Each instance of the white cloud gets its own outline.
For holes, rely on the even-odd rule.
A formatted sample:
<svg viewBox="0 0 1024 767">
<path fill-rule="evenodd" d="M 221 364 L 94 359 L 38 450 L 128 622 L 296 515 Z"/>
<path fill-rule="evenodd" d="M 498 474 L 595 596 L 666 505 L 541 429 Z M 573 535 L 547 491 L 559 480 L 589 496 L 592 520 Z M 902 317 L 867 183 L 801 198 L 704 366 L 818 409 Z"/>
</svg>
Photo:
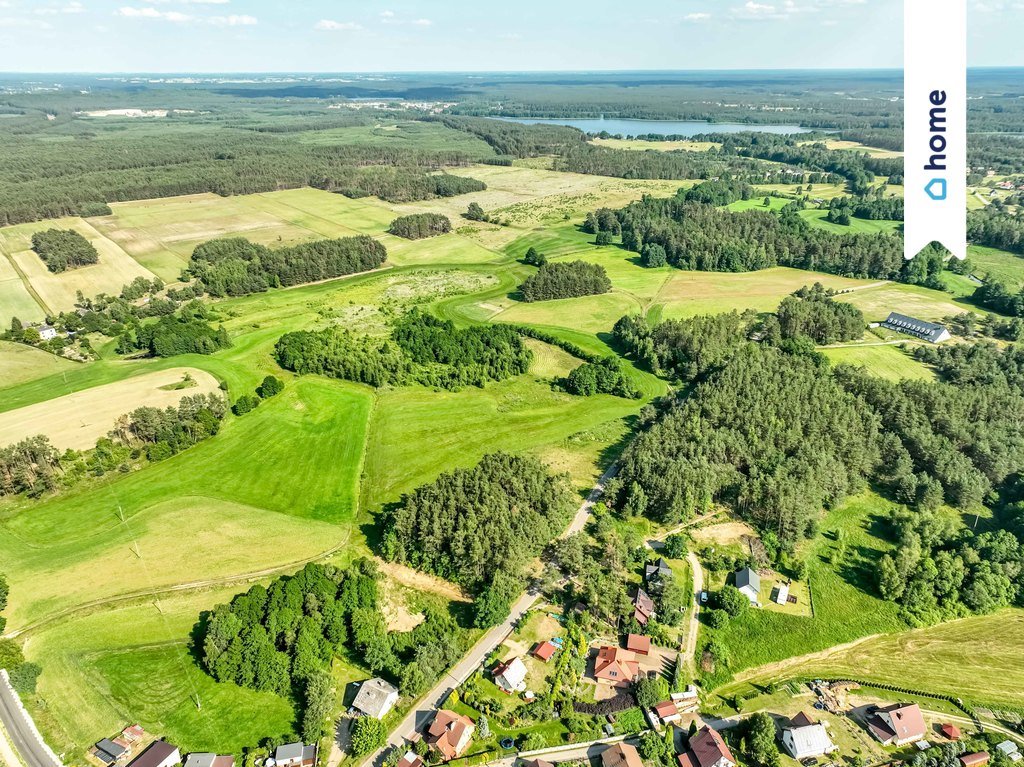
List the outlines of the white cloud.
<svg viewBox="0 0 1024 767">
<path fill-rule="evenodd" d="M 141 18 L 168 21 L 178 23 L 192 21 L 195 17 L 175 11 L 160 11 L 151 7 L 139 7 L 125 6 L 118 9 L 116 15 L 129 18 Z"/>
<path fill-rule="evenodd" d="M 332 31 L 354 31 L 362 29 L 362 26 L 355 22 L 342 22 L 326 19 L 321 19 L 314 25 L 314 29 Z"/>
<path fill-rule="evenodd" d="M 394 18 L 395 14 L 394 12 L 389 10 L 385 10 L 379 14 L 382 19 L 389 19 Z"/>
<path fill-rule="evenodd" d="M 163 4 L 173 2 L 179 4 L 228 4 L 231 0 L 141 0 L 144 2 L 152 4 Z"/>
<path fill-rule="evenodd" d="M 410 22 L 416 26 L 431 26 L 433 22 L 429 19 L 424 18 L 420 18 Z"/>
<path fill-rule="evenodd" d="M 217 26 L 252 26 L 258 24 L 258 19 L 254 16 L 242 14 L 234 14 L 225 16 L 214 16 L 201 20 Z"/>
<path fill-rule="evenodd" d="M 46 29 L 50 29 L 53 27 L 48 23 L 39 19 L 19 17 L 0 17 L 0 28 L 23 28 Z"/>
<path fill-rule="evenodd" d="M 684 21 L 696 23 L 709 20 L 713 17 L 710 13 L 702 12 L 687 13 L 683 18 Z"/>
<path fill-rule="evenodd" d="M 73 0 L 62 6 L 50 6 L 38 8 L 34 10 L 34 14 L 41 15 L 77 14 L 85 11 L 84 5 L 76 0 Z"/>
</svg>

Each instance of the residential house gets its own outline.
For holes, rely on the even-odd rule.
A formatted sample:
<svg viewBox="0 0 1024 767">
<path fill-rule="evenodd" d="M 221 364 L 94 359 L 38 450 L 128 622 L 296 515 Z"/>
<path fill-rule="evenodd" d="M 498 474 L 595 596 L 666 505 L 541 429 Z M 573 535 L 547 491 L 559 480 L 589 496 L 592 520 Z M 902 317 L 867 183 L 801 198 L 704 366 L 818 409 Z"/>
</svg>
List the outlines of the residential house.
<svg viewBox="0 0 1024 767">
<path fill-rule="evenodd" d="M 546 663 L 551 659 L 558 648 L 556 645 L 549 641 L 544 641 L 536 644 L 531 652 L 535 657 Z"/>
<path fill-rule="evenodd" d="M 368 716 L 381 720 L 394 706 L 398 702 L 399 692 L 395 686 L 380 678 L 372 678 L 363 682 L 360 686 L 352 705 L 355 709 Z"/>
<path fill-rule="evenodd" d="M 1019 747 L 1014 741 L 1006 740 L 997 744 L 996 749 L 1006 756 L 1010 761 L 1015 762 L 1020 761 L 1022 757 Z"/>
<path fill-rule="evenodd" d="M 900 746 L 923 739 L 926 732 L 926 727 L 918 704 L 894 704 L 887 707 L 878 709 L 867 721 L 867 726 L 872 735 L 885 745 L 891 745 Z"/>
<path fill-rule="evenodd" d="M 526 682 L 527 670 L 525 665 L 519 657 L 515 657 L 507 661 L 498 664 L 492 672 L 494 682 L 499 688 L 508 693 L 520 692 L 526 689 Z"/>
<path fill-rule="evenodd" d="M 659 586 L 666 579 L 672 577 L 673 573 L 667 561 L 660 556 L 655 562 L 646 564 L 645 569 L 645 580 L 649 586 Z"/>
<path fill-rule="evenodd" d="M 793 758 L 799 761 L 808 758 L 824 756 L 837 750 L 837 746 L 833 743 L 826 728 L 823 724 L 814 722 L 808 715 L 801 712 L 789 725 L 783 729 L 782 738 L 783 745 Z"/>
<path fill-rule="evenodd" d="M 598 649 L 594 669 L 594 676 L 598 683 L 604 683 L 622 687 L 627 686 L 639 675 L 640 667 L 633 652 L 615 647 L 603 646 Z"/>
<path fill-rule="evenodd" d="M 651 649 L 651 639 L 646 636 L 634 634 L 627 634 L 626 649 L 640 655 L 648 656 Z"/>
<path fill-rule="evenodd" d="M 643 762 L 635 746 L 624 742 L 620 742 L 610 746 L 601 752 L 601 757 L 602 767 L 643 767 Z"/>
<path fill-rule="evenodd" d="M 684 692 L 671 693 L 670 699 L 676 704 L 677 710 L 681 713 L 689 713 L 697 710 L 699 706 L 699 699 L 696 685 L 690 684 Z"/>
<path fill-rule="evenodd" d="M 219 755 L 212 753 L 202 752 L 189 754 L 185 761 L 184 767 L 234 767 L 235 761 L 234 757 L 229 755 Z"/>
<path fill-rule="evenodd" d="M 645 626 L 649 620 L 655 613 L 655 606 L 653 601 L 649 595 L 642 589 L 638 588 L 637 593 L 633 601 L 634 609 L 634 617 L 640 625 Z"/>
<path fill-rule="evenodd" d="M 423 759 L 413 751 L 408 750 L 397 763 L 396 767 L 424 767 Z"/>
<path fill-rule="evenodd" d="M 734 575 L 735 587 L 743 593 L 754 606 L 759 605 L 761 583 L 759 574 L 753 569 L 748 567 L 738 570 Z"/>
<path fill-rule="evenodd" d="M 932 343 L 938 343 L 951 339 L 951 334 L 944 326 L 934 323 L 921 320 L 897 313 L 892 311 L 883 323 L 884 327 L 919 338 Z"/>
<path fill-rule="evenodd" d="M 278 746 L 275 750 L 274 759 L 276 767 L 313 767 L 317 759 L 317 744 L 304 745 L 301 741 Z"/>
<path fill-rule="evenodd" d="M 706 725 L 690 738 L 688 751 L 678 756 L 679 767 L 736 767 L 736 761 L 719 732 Z"/>
<path fill-rule="evenodd" d="M 172 767 L 181 763 L 181 756 L 178 748 L 162 740 L 156 740 L 151 744 L 137 757 L 130 763 L 130 767 Z"/>
<path fill-rule="evenodd" d="M 963 767 L 981 767 L 989 762 L 990 756 L 988 752 L 975 752 L 961 755 L 958 760 Z"/>
<path fill-rule="evenodd" d="M 127 754 L 129 750 L 128 745 L 120 739 L 112 739 L 104 738 L 96 743 L 92 751 L 92 755 L 103 764 L 108 766 L 113 764 Z"/>
<path fill-rule="evenodd" d="M 445 709 L 440 709 L 436 714 L 427 731 L 426 741 L 430 746 L 438 751 L 443 761 L 447 761 L 462 756 L 469 747 L 475 728 L 473 721 L 467 717 Z"/>
<path fill-rule="evenodd" d="M 654 712 L 663 725 L 667 725 L 679 721 L 682 715 L 673 701 L 666 701 L 656 704 L 653 708 Z"/>
<path fill-rule="evenodd" d="M 142 740 L 145 736 L 145 731 L 140 724 L 135 724 L 127 727 L 122 731 L 122 738 L 131 744 Z"/>
</svg>

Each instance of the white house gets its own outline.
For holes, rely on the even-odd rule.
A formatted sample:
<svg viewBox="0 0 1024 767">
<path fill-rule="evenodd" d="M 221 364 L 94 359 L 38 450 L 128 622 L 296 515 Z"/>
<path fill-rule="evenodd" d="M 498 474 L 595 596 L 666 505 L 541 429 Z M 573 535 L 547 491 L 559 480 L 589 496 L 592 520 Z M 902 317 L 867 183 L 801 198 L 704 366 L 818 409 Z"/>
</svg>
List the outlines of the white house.
<svg viewBox="0 0 1024 767">
<path fill-rule="evenodd" d="M 751 568 L 747 567 L 737 571 L 734 575 L 735 585 L 750 601 L 754 606 L 759 605 L 760 591 L 761 586 L 759 574 Z"/>
<path fill-rule="evenodd" d="M 789 584 L 784 582 L 777 583 L 777 585 L 772 596 L 773 601 L 777 604 L 786 606 L 789 594 Z"/>
<path fill-rule="evenodd" d="M 832 742 L 827 730 L 822 723 L 785 727 L 782 737 L 783 745 L 793 758 L 799 760 L 827 755 L 837 750 L 837 746 Z"/>
<path fill-rule="evenodd" d="M 362 683 L 352 705 L 356 709 L 367 715 L 381 720 L 394 706 L 397 702 L 399 697 L 398 689 L 386 681 L 380 678 L 372 678 Z"/>
<path fill-rule="evenodd" d="M 42 324 L 37 327 L 37 330 L 42 341 L 46 341 L 51 340 L 57 337 L 57 330 L 53 327 L 47 324 Z"/>
<path fill-rule="evenodd" d="M 518 656 L 497 665 L 492 672 L 495 684 L 504 691 L 510 693 L 520 692 L 526 689 L 526 682 L 527 670 L 525 664 Z"/>
</svg>

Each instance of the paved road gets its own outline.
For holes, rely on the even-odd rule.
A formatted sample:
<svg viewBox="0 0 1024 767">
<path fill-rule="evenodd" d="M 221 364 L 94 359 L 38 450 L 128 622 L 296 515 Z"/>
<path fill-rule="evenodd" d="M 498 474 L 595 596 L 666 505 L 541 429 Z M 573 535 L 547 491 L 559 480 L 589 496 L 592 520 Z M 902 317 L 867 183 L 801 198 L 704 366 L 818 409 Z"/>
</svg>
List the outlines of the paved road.
<svg viewBox="0 0 1024 767">
<path fill-rule="evenodd" d="M 0 676 L 0 715 L 11 745 L 16 749 L 22 760 L 28 767 L 59 767 L 59 763 L 42 743 L 37 733 L 21 707 L 17 694 L 10 688 L 5 673 Z"/>
<path fill-rule="evenodd" d="M 385 750 L 391 747 L 403 747 L 406 740 L 424 727 L 452 690 L 472 675 L 492 652 L 512 633 L 514 625 L 539 599 L 539 593 L 528 591 L 523 593 L 513 605 L 510 614 L 505 621 L 489 630 L 450 671 L 445 674 L 389 735 L 384 748 L 367 757 L 363 764 L 376 763 Z M 593 507 L 603 493 L 607 483 L 616 473 L 617 467 L 614 463 L 601 476 L 579 508 L 561 537 L 566 537 L 580 531 L 585 527 Z"/>
</svg>

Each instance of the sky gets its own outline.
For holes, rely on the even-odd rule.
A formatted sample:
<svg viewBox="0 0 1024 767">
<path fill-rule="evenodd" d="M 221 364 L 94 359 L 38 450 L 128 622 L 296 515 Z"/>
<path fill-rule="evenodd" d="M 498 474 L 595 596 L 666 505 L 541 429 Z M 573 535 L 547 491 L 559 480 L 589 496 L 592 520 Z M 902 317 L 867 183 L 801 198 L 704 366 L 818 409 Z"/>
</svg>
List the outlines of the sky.
<svg viewBox="0 0 1024 767">
<path fill-rule="evenodd" d="M 268 72 L 649 70 L 900 67 L 902 54 L 902 2 L 896 0 L 513 0 L 0 0 L 0 72 Z M 972 66 L 1024 66 L 1024 47 L 1018 43 L 1024 26 L 1024 0 L 966 0 L 969 5 L 969 61 Z"/>
</svg>

